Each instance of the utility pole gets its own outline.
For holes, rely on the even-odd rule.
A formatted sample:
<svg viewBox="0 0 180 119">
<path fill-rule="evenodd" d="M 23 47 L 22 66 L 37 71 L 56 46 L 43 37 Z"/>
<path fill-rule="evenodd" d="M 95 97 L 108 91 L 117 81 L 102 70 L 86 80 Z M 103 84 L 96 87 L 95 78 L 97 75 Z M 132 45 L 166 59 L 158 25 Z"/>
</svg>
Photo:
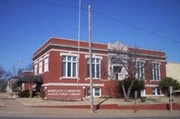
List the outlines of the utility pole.
<svg viewBox="0 0 180 119">
<path fill-rule="evenodd" d="M 92 45 L 91 30 L 91 5 L 89 5 L 88 8 L 88 33 L 89 47 L 89 72 L 90 78 L 89 76 L 90 80 L 90 108 L 91 112 L 94 112 L 94 107 L 93 92 L 93 87 L 92 72 Z"/>
<path fill-rule="evenodd" d="M 78 21 L 78 60 L 76 61 L 78 61 L 77 65 L 78 63 L 77 68 L 77 88 L 79 86 L 79 82 L 80 78 L 79 75 L 80 71 L 79 67 L 80 63 L 79 65 L 80 56 L 80 52 L 79 54 L 80 50 L 80 38 L 81 24 L 81 0 L 79 0 L 79 8 Z"/>
</svg>

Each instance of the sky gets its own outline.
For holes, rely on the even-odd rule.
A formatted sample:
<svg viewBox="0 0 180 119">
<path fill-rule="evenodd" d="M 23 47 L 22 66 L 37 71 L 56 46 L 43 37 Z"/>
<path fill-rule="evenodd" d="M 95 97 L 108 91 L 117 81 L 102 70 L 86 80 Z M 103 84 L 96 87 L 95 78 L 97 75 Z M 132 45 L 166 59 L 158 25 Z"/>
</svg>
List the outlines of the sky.
<svg viewBox="0 0 180 119">
<path fill-rule="evenodd" d="M 88 10 L 87 12 L 88 5 L 92 3 L 92 38 L 93 42 L 107 43 L 119 41 L 131 47 L 136 47 L 145 49 L 165 51 L 168 62 L 175 62 L 180 63 L 180 0 L 93 0 L 81 0 L 81 34 L 80 39 L 84 41 L 88 41 Z M 0 0 L 0 66 L 7 70 L 11 71 L 13 67 L 22 68 L 31 63 L 32 61 L 32 56 L 36 49 L 38 48 L 51 37 L 56 37 L 72 39 L 78 39 L 78 10 L 79 0 Z"/>
</svg>

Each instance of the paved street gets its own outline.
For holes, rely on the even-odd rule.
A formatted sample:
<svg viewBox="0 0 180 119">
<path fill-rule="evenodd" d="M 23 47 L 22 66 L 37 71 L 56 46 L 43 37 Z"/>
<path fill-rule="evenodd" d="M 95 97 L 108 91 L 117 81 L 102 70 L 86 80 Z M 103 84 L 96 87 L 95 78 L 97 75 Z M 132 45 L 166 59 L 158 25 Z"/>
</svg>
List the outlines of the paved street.
<svg viewBox="0 0 180 119">
<path fill-rule="evenodd" d="M 51 117 L 53 119 L 179 119 L 179 117 Z M 7 117 L 1 117 L 1 119 L 49 119 L 50 117 L 9 117 L 5 116 Z"/>
<path fill-rule="evenodd" d="M 7 97 L 2 97 L 0 94 L 0 101 L 3 106 L 0 106 L 0 119 L 6 118 L 7 119 L 32 119 L 45 119 L 49 118 L 60 119 L 84 119 L 82 118 L 91 119 L 125 119 L 123 118 L 130 119 L 135 118 L 140 119 L 138 118 L 145 119 L 162 119 L 160 118 L 167 119 L 179 119 L 180 117 L 180 110 L 171 112 L 167 111 L 159 110 L 139 110 L 134 114 L 135 113 L 131 110 L 101 110 L 103 109 L 98 110 L 93 113 L 92 113 L 87 109 L 72 109 L 52 108 L 40 108 L 30 107 L 26 106 L 15 99 Z"/>
</svg>

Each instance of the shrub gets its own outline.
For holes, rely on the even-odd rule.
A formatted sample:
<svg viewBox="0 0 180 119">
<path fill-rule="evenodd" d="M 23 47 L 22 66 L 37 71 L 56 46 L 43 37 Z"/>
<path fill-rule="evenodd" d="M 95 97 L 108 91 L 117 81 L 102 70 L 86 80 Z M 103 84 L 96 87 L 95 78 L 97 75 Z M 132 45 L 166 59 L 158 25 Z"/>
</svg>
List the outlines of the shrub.
<svg viewBox="0 0 180 119">
<path fill-rule="evenodd" d="M 123 80 L 124 82 L 125 91 L 127 92 L 128 89 L 130 85 L 132 80 L 134 80 L 133 83 L 132 89 L 131 89 L 130 93 L 130 97 L 134 98 L 132 97 L 134 97 L 134 92 L 137 91 L 139 92 L 144 89 L 145 89 L 144 81 L 143 80 L 133 79 L 125 79 L 127 80 Z M 122 83 L 122 80 L 119 84 L 118 91 L 121 95 L 123 93 L 121 83 Z M 140 97 L 140 92 L 139 94 Z"/>
<path fill-rule="evenodd" d="M 167 95 L 168 95 L 169 91 L 169 86 L 173 86 L 173 90 L 177 90 L 180 89 L 180 83 L 176 80 L 170 77 L 166 77 L 165 79 L 160 81 L 159 84 L 160 89 Z"/>
</svg>

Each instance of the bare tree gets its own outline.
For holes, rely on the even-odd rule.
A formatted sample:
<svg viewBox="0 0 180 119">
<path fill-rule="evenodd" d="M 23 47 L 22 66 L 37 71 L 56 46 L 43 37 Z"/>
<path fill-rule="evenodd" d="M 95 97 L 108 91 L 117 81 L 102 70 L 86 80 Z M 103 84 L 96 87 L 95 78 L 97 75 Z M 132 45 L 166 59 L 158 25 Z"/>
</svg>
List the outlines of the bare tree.
<svg viewBox="0 0 180 119">
<path fill-rule="evenodd" d="M 130 98 L 131 91 L 134 85 L 134 82 L 138 80 L 135 79 L 143 79 L 144 77 L 145 72 L 144 67 L 146 66 L 144 62 L 141 66 L 142 67 L 137 67 L 137 61 L 141 61 L 141 59 L 142 58 L 138 57 L 138 54 L 135 49 L 133 53 L 128 50 L 127 46 L 120 43 L 121 42 L 117 42 L 114 44 L 109 44 L 108 49 L 109 47 L 109 51 L 108 62 L 110 71 L 108 71 L 108 77 L 112 80 L 116 80 L 120 82 L 124 97 L 125 101 L 129 101 L 129 96 Z M 128 81 L 126 80 L 130 81 L 130 84 L 127 86 L 124 84 Z M 139 72 L 137 71 L 141 71 L 141 75 L 138 75 Z"/>
<path fill-rule="evenodd" d="M 5 75 L 5 71 L 0 65 L 0 79 L 4 79 L 3 78 Z"/>
<path fill-rule="evenodd" d="M 17 76 L 18 71 L 18 67 L 17 69 L 16 65 L 12 65 L 12 71 L 11 69 L 12 76 Z"/>
<path fill-rule="evenodd" d="M 33 63 L 29 63 L 25 68 L 25 70 L 32 70 L 33 68 Z"/>
<path fill-rule="evenodd" d="M 132 55 L 128 54 L 122 54 L 122 52 L 118 51 L 114 51 L 114 57 L 109 57 L 112 64 L 112 67 L 113 69 L 111 78 L 113 78 L 113 80 L 119 80 L 120 82 L 124 97 L 125 101 L 129 101 L 130 94 L 135 80 L 136 79 L 135 74 L 136 76 L 136 71 L 135 62 L 133 61 L 137 60 Z M 125 87 L 125 84 L 128 79 L 130 81 L 130 85 L 127 86 L 129 87 Z"/>
<path fill-rule="evenodd" d="M 7 86 L 7 80 L 11 75 L 11 73 L 6 71 L 0 66 L 0 91 L 5 91 L 5 90 Z"/>
<path fill-rule="evenodd" d="M 133 91 L 139 89 L 137 90 L 141 91 L 141 96 L 145 96 L 145 91 L 143 90 L 145 87 L 144 83 L 146 80 L 149 84 L 151 81 L 158 80 L 165 78 L 164 75 L 160 76 L 163 71 L 164 73 L 165 71 L 165 54 L 164 52 L 145 50 L 137 48 L 129 48 L 125 45 L 124 45 L 119 42 L 117 42 L 113 44 L 109 43 L 108 46 L 108 60 L 105 64 L 104 66 L 102 63 L 102 73 L 111 80 L 115 80 L 115 81 L 119 82 L 125 101 L 129 101 L 130 96 Z M 111 97 L 111 84 L 105 83 L 109 86 L 107 86 L 108 93 Z M 157 81 L 151 83 L 152 85 L 156 85 L 159 83 Z M 142 83 L 137 85 L 137 82 L 138 82 Z M 108 63 L 108 67 L 106 66 Z"/>
</svg>

